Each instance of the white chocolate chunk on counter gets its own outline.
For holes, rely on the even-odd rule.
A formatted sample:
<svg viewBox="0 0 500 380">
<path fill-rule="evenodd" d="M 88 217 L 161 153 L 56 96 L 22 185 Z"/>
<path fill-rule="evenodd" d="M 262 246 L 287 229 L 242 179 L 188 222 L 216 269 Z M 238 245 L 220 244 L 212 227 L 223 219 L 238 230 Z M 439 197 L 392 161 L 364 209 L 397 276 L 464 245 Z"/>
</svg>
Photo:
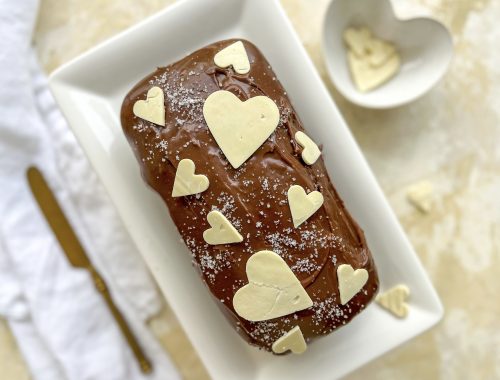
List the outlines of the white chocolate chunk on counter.
<svg viewBox="0 0 500 380">
<path fill-rule="evenodd" d="M 359 91 L 366 92 L 374 89 L 385 83 L 397 73 L 401 65 L 401 58 L 395 46 L 389 42 L 374 37 L 367 28 L 347 28 L 344 33 L 344 40 L 348 48 L 347 55 L 348 63 L 352 78 Z"/>
<path fill-rule="evenodd" d="M 429 213 L 432 209 L 432 199 L 434 188 L 432 183 L 428 181 L 422 181 L 412 185 L 408 187 L 406 195 L 409 202 L 416 208 L 423 213 Z"/>
<path fill-rule="evenodd" d="M 177 197 L 191 195 L 201 193 L 208 189 L 209 185 L 209 180 L 205 175 L 195 174 L 195 163 L 190 159 L 182 159 L 179 163 L 176 172 L 172 193 L 172 197 Z"/>
</svg>

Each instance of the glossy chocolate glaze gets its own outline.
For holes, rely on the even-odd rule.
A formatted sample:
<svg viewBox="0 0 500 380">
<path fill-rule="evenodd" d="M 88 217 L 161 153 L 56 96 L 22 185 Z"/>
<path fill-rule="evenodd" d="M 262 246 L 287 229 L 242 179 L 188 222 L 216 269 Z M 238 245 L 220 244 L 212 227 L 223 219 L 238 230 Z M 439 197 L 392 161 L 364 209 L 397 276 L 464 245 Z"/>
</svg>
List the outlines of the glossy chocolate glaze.
<svg viewBox="0 0 500 380">
<path fill-rule="evenodd" d="M 313 166 L 305 165 L 300 157 L 301 147 L 293 140 L 294 133 L 304 130 L 284 90 L 267 61 L 256 47 L 248 41 L 243 41 L 251 63 L 250 73 L 242 75 L 235 73 L 232 68 L 222 69 L 214 65 L 213 58 L 216 53 L 237 40 L 227 40 L 212 44 L 169 66 L 160 68 L 137 84 L 127 95 L 122 105 L 121 118 L 123 129 L 139 161 L 143 178 L 163 198 L 180 233 L 193 255 L 193 262 L 220 307 L 241 336 L 254 345 L 270 350 L 273 342 L 295 326 L 299 325 L 307 341 L 329 333 L 346 324 L 372 300 L 378 289 L 377 273 L 363 233 L 347 211 L 332 184 L 321 157 Z M 278 106 L 281 117 L 277 129 L 240 169 L 233 169 L 214 140 L 206 124 L 202 113 L 204 100 L 212 93 L 221 89 L 231 91 L 243 100 L 259 95 L 269 96 Z M 313 307 L 290 315 L 262 322 L 250 322 L 238 316 L 232 306 L 233 296 L 238 289 L 248 283 L 245 268 L 246 261 L 253 253 L 266 249 L 275 251 L 287 262 L 314 302 Z M 293 226 L 287 199 L 287 190 L 294 184 L 302 185 L 307 191 L 318 190 L 324 195 L 324 206 L 297 229 Z M 183 158 L 192 159 L 196 165 L 196 173 L 205 175 L 211 180 L 208 190 L 198 195 L 176 198 L 171 195 L 177 164 Z M 209 226 L 205 216 L 213 209 L 221 211 L 243 235 L 244 241 L 238 244 L 211 246 L 205 243 L 202 234 Z M 146 93 L 153 86 L 160 86 L 165 92 L 166 126 L 161 127 L 136 117 L 131 110 L 135 101 L 146 98 Z M 365 268 L 369 273 L 369 280 L 362 290 L 345 306 L 340 305 L 336 269 L 339 264 L 349 264 L 356 268 Z"/>
</svg>

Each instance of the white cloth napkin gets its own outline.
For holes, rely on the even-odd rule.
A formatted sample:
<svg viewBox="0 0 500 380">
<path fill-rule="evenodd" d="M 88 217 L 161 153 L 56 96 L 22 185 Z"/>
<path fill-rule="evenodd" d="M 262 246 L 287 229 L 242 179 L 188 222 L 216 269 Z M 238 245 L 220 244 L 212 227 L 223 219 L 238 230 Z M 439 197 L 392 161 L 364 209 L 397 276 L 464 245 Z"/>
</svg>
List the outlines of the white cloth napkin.
<svg viewBox="0 0 500 380">
<path fill-rule="evenodd" d="M 31 40 L 38 4 L 37 0 L 0 0 L 0 315 L 7 319 L 34 380 L 91 380 L 179 379 L 179 375 L 164 351 L 145 325 L 145 320 L 158 312 L 162 304 L 157 289 L 101 186 L 55 104 L 34 55 Z M 101 296 L 96 290 L 88 273 L 71 267 L 39 210 L 28 187 L 25 175 L 28 165 L 35 165 L 43 171 L 92 261 L 105 279 L 117 306 L 121 310 L 153 365 L 154 373 L 147 376 L 142 374 L 132 353 Z"/>
</svg>

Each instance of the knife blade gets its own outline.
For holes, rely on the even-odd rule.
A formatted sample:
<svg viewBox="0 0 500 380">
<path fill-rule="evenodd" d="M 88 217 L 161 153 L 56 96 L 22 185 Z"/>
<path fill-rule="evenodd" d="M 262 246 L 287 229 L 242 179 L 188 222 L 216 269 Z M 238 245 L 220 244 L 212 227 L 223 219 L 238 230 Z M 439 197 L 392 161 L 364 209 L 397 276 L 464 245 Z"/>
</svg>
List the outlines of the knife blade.
<svg viewBox="0 0 500 380">
<path fill-rule="evenodd" d="M 145 355 L 123 316 L 115 304 L 107 287 L 105 282 L 102 277 L 92 264 L 80 242 L 53 193 L 40 170 L 35 167 L 29 167 L 26 174 L 31 191 L 41 211 L 59 243 L 68 260 L 74 267 L 88 270 L 90 273 L 97 289 L 103 297 L 125 338 L 139 363 L 140 368 L 143 373 L 148 373 L 152 372 L 152 367 L 150 362 Z"/>
</svg>

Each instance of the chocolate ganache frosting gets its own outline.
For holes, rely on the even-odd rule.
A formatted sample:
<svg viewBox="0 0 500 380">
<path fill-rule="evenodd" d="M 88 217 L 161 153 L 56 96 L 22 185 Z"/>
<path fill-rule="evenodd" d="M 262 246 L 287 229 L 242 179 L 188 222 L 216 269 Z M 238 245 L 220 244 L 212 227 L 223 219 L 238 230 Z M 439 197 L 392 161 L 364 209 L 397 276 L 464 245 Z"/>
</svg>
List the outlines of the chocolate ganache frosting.
<svg viewBox="0 0 500 380">
<path fill-rule="evenodd" d="M 194 265 L 224 314 L 240 335 L 250 343 L 269 351 L 276 340 L 298 325 L 307 343 L 346 324 L 374 298 L 378 288 L 378 279 L 373 260 L 362 231 L 347 210 L 331 182 L 321 157 L 311 165 L 306 165 L 301 158 L 302 147 L 294 140 L 295 133 L 304 129 L 286 93 L 266 59 L 252 43 L 242 40 L 250 63 L 250 72 L 239 75 L 232 67 L 222 68 L 213 63 L 215 54 L 238 40 L 227 40 L 211 44 L 168 66 L 159 68 L 136 85 L 125 97 L 121 111 L 121 120 L 124 132 L 139 162 L 143 178 L 163 199 L 182 237 L 192 254 Z M 256 96 L 268 96 L 278 107 L 280 116 L 278 127 L 244 164 L 236 169 L 229 163 L 215 140 L 204 118 L 203 107 L 208 96 L 219 90 L 229 91 L 243 101 Z M 247 284 L 246 262 L 253 254 L 263 250 L 273 251 L 286 262 L 314 303 L 309 308 L 276 318 L 257 322 L 247 320 L 237 314 L 233 306 L 233 297 L 238 290 Z M 308 193 L 317 189 L 325 198 L 322 207 L 296 229 L 293 224 L 286 193 L 292 185 L 301 185 Z M 172 197 L 172 190 L 178 164 L 187 157 L 196 164 L 196 173 L 204 174 L 210 181 L 208 189 L 202 193 L 180 197 Z M 203 232 L 208 229 L 207 214 L 213 210 L 219 210 L 243 236 L 242 243 L 210 245 L 204 241 Z M 134 102 L 145 99 L 148 90 L 156 86 L 164 92 L 165 127 L 137 117 L 133 110 Z M 337 267 L 343 264 L 368 271 L 368 279 L 362 288 L 344 306 L 340 299 Z"/>
</svg>

